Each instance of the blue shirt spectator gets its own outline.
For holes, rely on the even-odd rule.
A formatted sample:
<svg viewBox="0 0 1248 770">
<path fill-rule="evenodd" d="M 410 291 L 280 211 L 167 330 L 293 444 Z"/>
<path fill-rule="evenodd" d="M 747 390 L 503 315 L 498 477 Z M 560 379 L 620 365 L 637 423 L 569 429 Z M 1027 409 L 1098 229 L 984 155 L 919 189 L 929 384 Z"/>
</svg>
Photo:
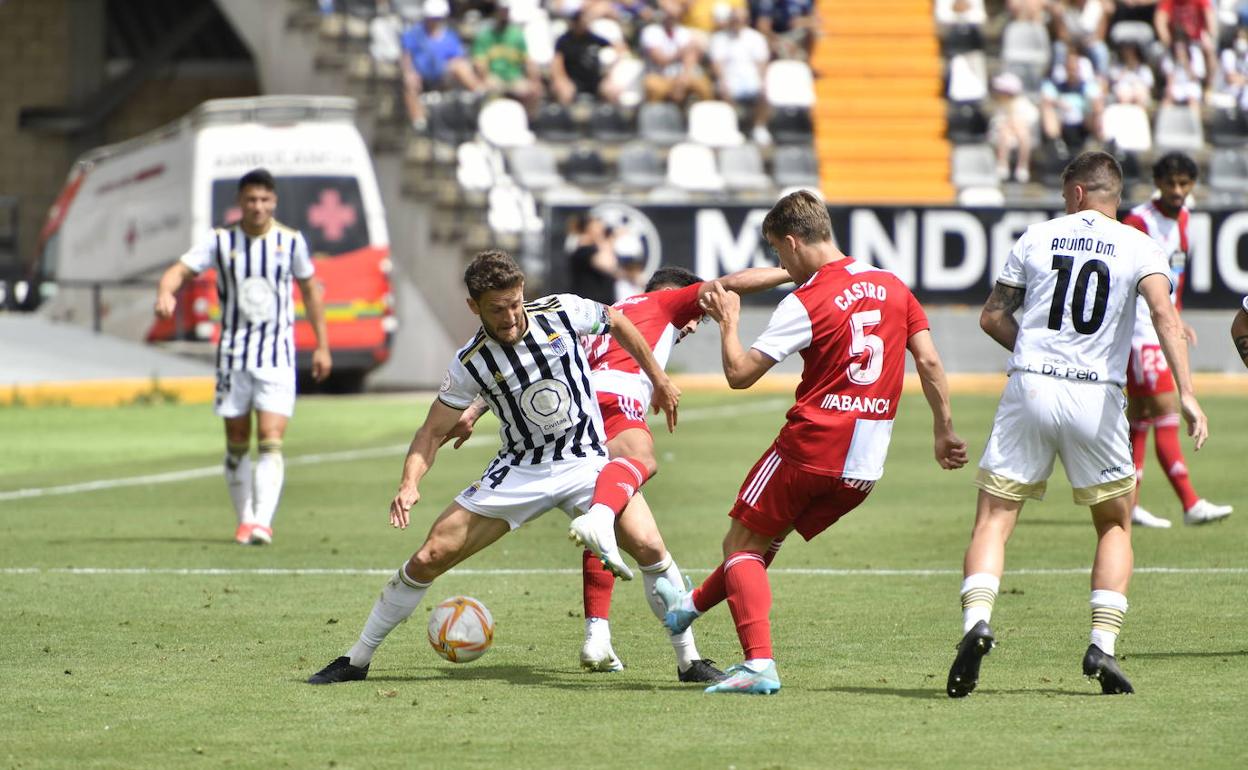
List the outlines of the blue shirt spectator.
<svg viewBox="0 0 1248 770">
<path fill-rule="evenodd" d="M 813 15 L 814 9 L 814 0 L 751 0 L 749 4 L 752 19 L 757 28 L 759 19 L 770 19 L 770 31 L 777 33 L 785 33 L 793 29 L 795 20 Z"/>
<path fill-rule="evenodd" d="M 446 74 L 449 62 L 457 58 L 467 57 L 466 51 L 458 35 L 447 25 L 443 23 L 435 25 L 417 24 L 402 35 L 402 45 L 416 71 L 429 86 L 440 83 Z M 434 26 L 433 31 L 428 30 L 428 26 Z"/>
</svg>

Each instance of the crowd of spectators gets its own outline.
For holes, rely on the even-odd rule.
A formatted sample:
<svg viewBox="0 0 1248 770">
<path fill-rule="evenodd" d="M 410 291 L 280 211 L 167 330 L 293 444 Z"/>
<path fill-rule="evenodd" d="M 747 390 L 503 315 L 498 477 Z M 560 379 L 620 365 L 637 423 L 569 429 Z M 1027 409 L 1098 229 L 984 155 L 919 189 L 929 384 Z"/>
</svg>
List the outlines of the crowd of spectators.
<svg viewBox="0 0 1248 770">
<path fill-rule="evenodd" d="M 1094 142 L 1112 150 L 1127 139 L 1116 133 L 1132 123 L 1107 120 L 1108 109 L 1122 104 L 1151 120 L 1161 111 L 1190 111 L 1197 126 L 1218 111 L 1231 112 L 1248 108 L 1248 0 L 988 0 L 936 0 L 935 13 L 952 66 L 948 91 L 951 101 L 985 101 L 990 108 L 989 140 L 994 146 L 1000 179 L 1029 182 L 1035 145 L 1057 164 Z M 1000 56 L 987 57 L 989 28 L 1000 35 Z"/>
<path fill-rule="evenodd" d="M 482 96 L 508 96 L 523 103 L 532 117 L 543 103 L 604 102 L 632 106 L 639 100 L 671 102 L 684 107 L 697 100 L 720 99 L 732 102 L 753 120 L 753 139 L 768 144 L 765 69 L 774 59 L 808 59 L 818 32 L 813 0 L 463 0 L 322 0 L 322 10 L 339 11 L 366 6 L 371 13 L 372 56 L 396 62 L 401 70 L 404 102 L 412 125 L 418 132 L 426 129 L 425 93 L 454 90 Z M 542 24 L 533 25 L 533 16 L 539 12 Z"/>
</svg>

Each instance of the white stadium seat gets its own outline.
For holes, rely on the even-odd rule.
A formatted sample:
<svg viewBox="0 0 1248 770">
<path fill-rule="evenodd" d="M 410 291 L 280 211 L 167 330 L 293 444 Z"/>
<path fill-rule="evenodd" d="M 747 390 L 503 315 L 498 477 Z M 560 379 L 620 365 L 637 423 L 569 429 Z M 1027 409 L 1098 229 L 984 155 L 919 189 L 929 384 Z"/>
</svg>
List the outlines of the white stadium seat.
<svg viewBox="0 0 1248 770">
<path fill-rule="evenodd" d="M 722 192 L 725 188 L 725 182 L 717 167 L 714 152 L 709 146 L 685 141 L 672 147 L 668 157 L 667 182 L 671 187 L 692 192 Z"/>
<path fill-rule="evenodd" d="M 812 107 L 815 101 L 813 75 L 808 65 L 804 62 L 793 60 L 775 60 L 768 65 L 765 78 L 765 90 L 769 104 L 775 107 Z"/>
<path fill-rule="evenodd" d="M 721 101 L 702 101 L 694 103 L 689 109 L 688 116 L 689 123 L 688 141 L 716 148 L 737 146 L 744 143 L 744 137 L 739 130 L 736 110 L 731 104 Z"/>
<path fill-rule="evenodd" d="M 478 118 L 478 130 L 482 138 L 495 147 L 506 148 L 525 146 L 532 144 L 535 138 L 529 128 L 527 115 L 523 106 L 517 101 L 510 99 L 496 99 L 489 102 L 482 108 Z"/>
</svg>

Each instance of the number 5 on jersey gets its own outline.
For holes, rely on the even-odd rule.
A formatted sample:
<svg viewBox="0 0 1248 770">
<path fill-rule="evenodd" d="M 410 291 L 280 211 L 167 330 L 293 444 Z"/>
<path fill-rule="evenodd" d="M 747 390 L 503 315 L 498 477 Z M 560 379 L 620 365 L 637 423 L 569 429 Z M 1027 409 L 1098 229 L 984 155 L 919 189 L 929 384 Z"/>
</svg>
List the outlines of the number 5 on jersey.
<svg viewBox="0 0 1248 770">
<path fill-rule="evenodd" d="M 850 363 L 847 370 L 847 375 L 850 381 L 860 385 L 869 385 L 875 383 L 880 377 L 884 361 L 884 342 L 878 335 L 865 333 L 881 323 L 881 311 L 876 309 L 852 313 L 850 320 L 851 332 L 850 353 L 856 358 L 866 352 L 868 358 L 864 364 L 856 360 Z"/>
</svg>

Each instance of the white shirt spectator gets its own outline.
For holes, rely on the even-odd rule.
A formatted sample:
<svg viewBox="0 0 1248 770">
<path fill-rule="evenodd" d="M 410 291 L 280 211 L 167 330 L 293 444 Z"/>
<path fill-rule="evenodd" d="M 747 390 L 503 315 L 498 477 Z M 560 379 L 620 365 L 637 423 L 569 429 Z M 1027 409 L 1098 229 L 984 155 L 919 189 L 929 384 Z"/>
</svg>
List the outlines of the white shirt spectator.
<svg viewBox="0 0 1248 770">
<path fill-rule="evenodd" d="M 735 34 L 729 30 L 721 30 L 711 35 L 709 59 L 721 68 L 721 80 L 726 81 L 732 99 L 737 100 L 754 98 L 760 94 L 763 87 L 761 67 L 769 61 L 770 53 L 768 43 L 764 35 L 751 27 L 743 27 Z"/>
<path fill-rule="evenodd" d="M 1118 64 L 1111 68 L 1109 75 L 1112 92 L 1119 103 L 1132 103 L 1147 107 L 1150 100 L 1149 96 L 1155 84 L 1155 79 L 1152 69 L 1145 63 L 1139 61 L 1133 69 L 1124 64 Z M 1146 98 L 1141 101 L 1141 94 Z"/>
<path fill-rule="evenodd" d="M 650 24 L 643 29 L 640 38 L 640 47 L 646 55 L 648 69 L 669 76 L 680 75 L 684 68 L 679 54 L 694 40 L 691 31 L 683 25 L 674 25 L 669 36 L 667 28 L 660 24 Z M 658 53 L 665 60 L 669 58 L 674 59 L 663 68 L 655 67 L 650 57 Z"/>
<path fill-rule="evenodd" d="M 935 0 L 934 12 L 936 23 L 943 25 L 964 24 L 981 25 L 987 22 L 987 15 L 983 0 Z"/>
</svg>

